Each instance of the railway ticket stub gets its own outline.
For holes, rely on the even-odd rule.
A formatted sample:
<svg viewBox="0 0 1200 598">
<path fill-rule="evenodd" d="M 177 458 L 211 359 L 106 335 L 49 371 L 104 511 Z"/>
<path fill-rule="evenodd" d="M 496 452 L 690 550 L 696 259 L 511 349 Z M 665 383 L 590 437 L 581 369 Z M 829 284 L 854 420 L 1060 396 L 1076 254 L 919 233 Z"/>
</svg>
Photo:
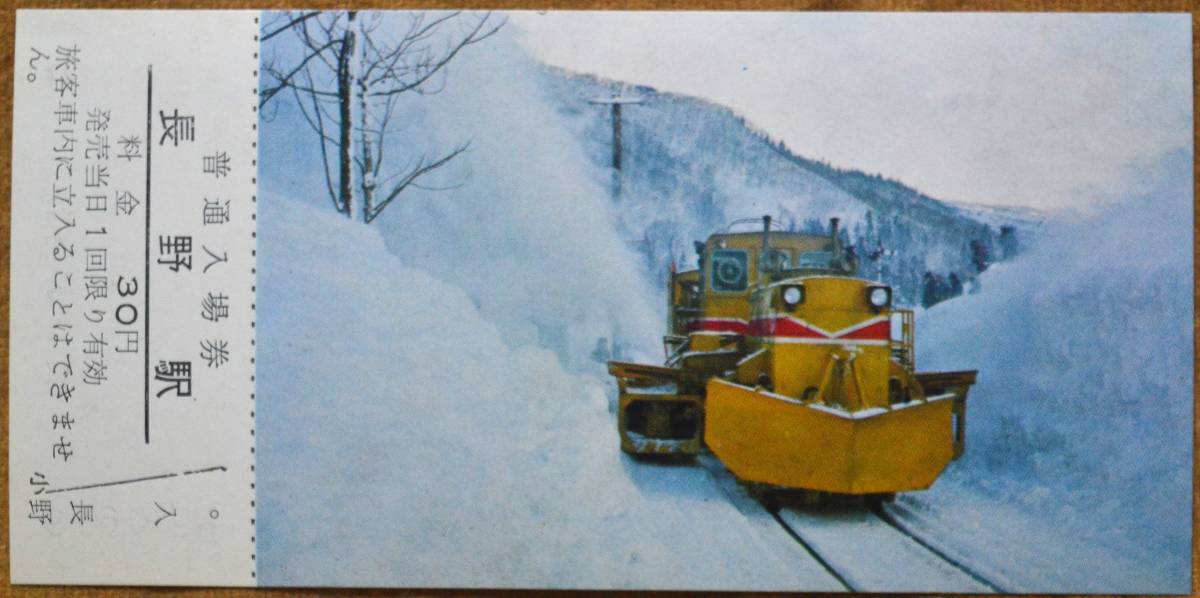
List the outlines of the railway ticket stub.
<svg viewBox="0 0 1200 598">
<path fill-rule="evenodd" d="M 231 585 L 254 584 L 254 305 L 258 12 L 20 11 L 17 26 L 14 101 L 10 371 L 10 526 L 13 581 L 20 583 L 133 583 Z"/>
<path fill-rule="evenodd" d="M 254 11 L 18 10 L 13 69 L 8 468 L 9 568 L 12 584 L 415 587 L 957 593 L 1186 593 L 1191 589 L 1193 414 L 1193 103 L 1190 14 L 927 14 L 386 11 Z"/>
</svg>

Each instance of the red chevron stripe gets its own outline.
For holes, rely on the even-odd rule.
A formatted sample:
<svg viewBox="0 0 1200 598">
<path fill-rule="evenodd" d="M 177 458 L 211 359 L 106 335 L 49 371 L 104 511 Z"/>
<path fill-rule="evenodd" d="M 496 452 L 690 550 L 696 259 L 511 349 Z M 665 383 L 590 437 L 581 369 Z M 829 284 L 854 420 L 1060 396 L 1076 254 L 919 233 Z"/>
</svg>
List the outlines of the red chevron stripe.
<svg viewBox="0 0 1200 598">
<path fill-rule="evenodd" d="M 738 320 L 732 320 L 700 318 L 692 321 L 688 324 L 687 329 L 691 332 L 713 332 L 737 334 L 748 334 L 750 326 L 746 322 Z"/>
<path fill-rule="evenodd" d="M 750 334 L 754 336 L 764 337 L 775 336 L 803 338 L 829 338 L 825 334 L 802 323 L 788 318 L 762 318 L 751 321 Z"/>
<path fill-rule="evenodd" d="M 882 320 L 865 327 L 850 332 L 837 337 L 842 339 L 863 340 L 890 340 L 891 323 L 887 320 Z"/>
<path fill-rule="evenodd" d="M 755 319 L 749 323 L 734 319 L 700 318 L 687 323 L 688 332 L 703 332 L 739 334 L 761 337 L 808 338 L 819 339 L 870 340 L 889 340 L 891 328 L 889 320 L 882 320 L 835 337 L 829 335 L 799 320 L 785 317 Z"/>
<path fill-rule="evenodd" d="M 829 335 L 803 322 L 791 318 L 781 317 L 779 318 L 762 318 L 753 320 L 749 327 L 749 335 L 761 337 L 808 338 L 819 339 L 872 340 L 890 340 L 890 323 L 886 319 L 835 337 Z"/>
</svg>

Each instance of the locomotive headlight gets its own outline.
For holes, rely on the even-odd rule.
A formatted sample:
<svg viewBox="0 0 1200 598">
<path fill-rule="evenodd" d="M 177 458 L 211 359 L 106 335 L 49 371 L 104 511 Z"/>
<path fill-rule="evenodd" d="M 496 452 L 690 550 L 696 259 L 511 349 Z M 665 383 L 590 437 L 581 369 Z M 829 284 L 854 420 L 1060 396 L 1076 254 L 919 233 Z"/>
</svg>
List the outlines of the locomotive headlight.
<svg viewBox="0 0 1200 598">
<path fill-rule="evenodd" d="M 804 301 L 804 291 L 802 286 L 786 286 L 782 293 L 782 299 L 784 304 L 790 309 L 795 307 Z"/>
<path fill-rule="evenodd" d="M 877 286 L 867 288 L 867 296 L 869 304 L 876 309 L 882 308 L 890 304 L 891 300 L 891 290 L 889 287 Z"/>
</svg>

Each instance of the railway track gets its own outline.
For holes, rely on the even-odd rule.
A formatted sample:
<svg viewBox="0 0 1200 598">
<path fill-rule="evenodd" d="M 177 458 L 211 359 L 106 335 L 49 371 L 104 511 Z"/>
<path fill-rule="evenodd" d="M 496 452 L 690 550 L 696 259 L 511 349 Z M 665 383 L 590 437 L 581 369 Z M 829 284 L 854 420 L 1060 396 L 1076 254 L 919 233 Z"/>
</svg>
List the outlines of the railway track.
<svg viewBox="0 0 1200 598">
<path fill-rule="evenodd" d="M 1027 516 L 1019 507 L 951 491 L 952 500 L 932 500 L 907 495 L 873 509 L 843 506 L 805 507 L 789 504 L 786 496 L 774 503 L 783 507 L 767 509 L 712 454 L 702 453 L 696 461 L 741 513 L 754 522 L 763 538 L 769 539 L 778 556 L 802 571 L 815 587 L 791 588 L 797 590 L 908 593 L 1130 593 L 1186 593 L 1186 586 L 1168 574 L 1170 564 L 1149 563 L 1142 554 L 1122 554 L 1088 536 L 1079 537 L 1072 529 L 1050 529 L 1044 520 Z"/>
<path fill-rule="evenodd" d="M 960 558 L 948 553 L 926 539 L 912 526 L 895 516 L 885 507 L 872 510 L 860 507 L 816 508 L 784 507 L 770 512 L 776 524 L 802 549 L 796 556 L 806 555 L 845 590 L 855 592 L 889 592 L 1006 593 L 1010 591 Z M 745 510 L 762 508 L 712 455 L 702 455 L 698 460 L 731 501 Z"/>
<path fill-rule="evenodd" d="M 963 562 L 941 551 L 882 509 L 845 508 L 804 509 L 786 506 L 772 513 L 780 526 L 849 591 L 1002 593 L 1006 590 Z"/>
</svg>

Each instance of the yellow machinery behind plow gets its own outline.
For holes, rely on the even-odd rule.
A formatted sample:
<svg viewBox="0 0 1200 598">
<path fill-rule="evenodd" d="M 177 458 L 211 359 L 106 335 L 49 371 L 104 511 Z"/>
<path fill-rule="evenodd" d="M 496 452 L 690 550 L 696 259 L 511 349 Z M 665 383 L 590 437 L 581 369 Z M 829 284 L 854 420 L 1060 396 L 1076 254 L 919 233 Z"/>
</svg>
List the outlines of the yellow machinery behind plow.
<svg viewBox="0 0 1200 598">
<path fill-rule="evenodd" d="M 701 266 L 696 270 L 671 274 L 669 329 L 664 341 L 667 357 L 663 367 L 612 361 L 608 365 L 619 386 L 618 426 L 623 451 L 638 456 L 695 456 L 706 446 L 740 480 L 754 488 L 802 490 L 811 499 L 827 494 L 876 497 L 929 487 L 949 462 L 963 453 L 966 399 L 976 371 L 915 373 L 912 311 L 893 308 L 891 288 L 855 277 L 856 259 L 841 247 L 835 218 L 829 236 L 770 231 L 770 217 L 764 217 L 762 233 L 719 232 L 697 247 Z"/>
</svg>

